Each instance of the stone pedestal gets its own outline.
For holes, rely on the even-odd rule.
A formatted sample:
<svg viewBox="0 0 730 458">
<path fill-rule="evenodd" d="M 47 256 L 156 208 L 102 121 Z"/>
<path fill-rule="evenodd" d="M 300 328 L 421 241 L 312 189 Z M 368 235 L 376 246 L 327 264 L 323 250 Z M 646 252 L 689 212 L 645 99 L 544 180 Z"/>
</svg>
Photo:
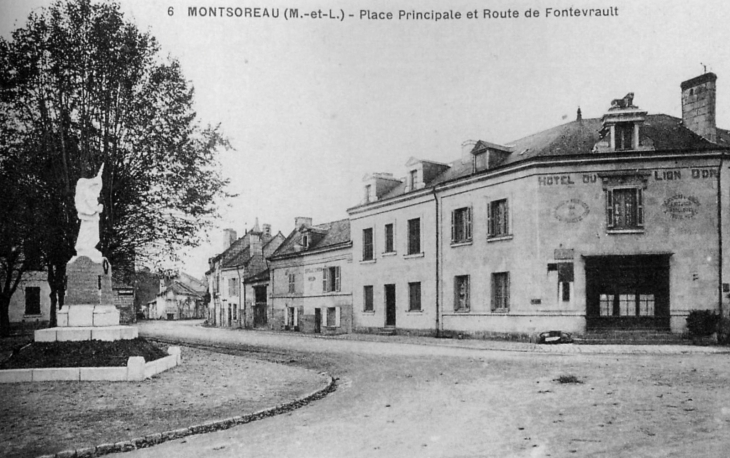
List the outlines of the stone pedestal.
<svg viewBox="0 0 730 458">
<path fill-rule="evenodd" d="M 57 312 L 57 328 L 39 330 L 35 332 L 35 341 L 75 341 L 96 339 L 101 340 L 115 340 L 132 339 L 138 336 L 137 327 L 119 326 L 120 318 L 119 310 L 113 305 L 111 267 L 106 259 L 96 262 L 86 256 L 80 256 L 72 259 L 67 265 L 67 288 L 64 307 Z"/>
</svg>

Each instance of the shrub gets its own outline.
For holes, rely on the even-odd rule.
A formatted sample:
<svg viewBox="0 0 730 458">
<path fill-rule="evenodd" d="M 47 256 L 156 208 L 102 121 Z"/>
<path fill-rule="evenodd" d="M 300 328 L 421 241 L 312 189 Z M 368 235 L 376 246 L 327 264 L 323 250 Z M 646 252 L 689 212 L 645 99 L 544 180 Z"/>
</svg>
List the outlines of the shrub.
<svg viewBox="0 0 730 458">
<path fill-rule="evenodd" d="M 709 336 L 717 331 L 720 318 L 718 314 L 710 310 L 691 310 L 687 318 L 687 325 L 689 333 L 694 336 Z"/>
</svg>

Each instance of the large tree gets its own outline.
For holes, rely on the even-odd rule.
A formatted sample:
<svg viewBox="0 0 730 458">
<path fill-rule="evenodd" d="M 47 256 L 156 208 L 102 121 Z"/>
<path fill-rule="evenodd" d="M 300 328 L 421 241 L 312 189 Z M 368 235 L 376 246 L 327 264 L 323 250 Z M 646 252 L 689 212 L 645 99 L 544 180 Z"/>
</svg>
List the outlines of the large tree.
<svg viewBox="0 0 730 458">
<path fill-rule="evenodd" d="M 119 5 L 113 2 L 93 3 L 89 0 L 75 0 L 70 2 L 58 2 L 29 17 L 26 25 L 14 31 L 10 40 L 0 39 L 0 63 L 6 67 L 0 74 L 0 110 L 10 114 L 0 125 L 0 129 L 20 133 L 24 154 L 21 159 L 31 166 L 36 184 L 39 244 L 48 274 L 53 308 L 63 305 L 65 266 L 74 253 L 78 224 L 74 202 L 75 182 L 82 177 L 91 178 L 104 163 L 103 178 L 100 252 L 110 260 L 114 270 L 131 274 L 135 263 L 174 259 L 179 248 L 193 246 L 200 242 L 202 229 L 209 227 L 215 217 L 227 182 L 219 174 L 216 151 L 230 146 L 217 127 L 201 127 L 193 109 L 193 89 L 185 79 L 178 60 L 160 57 L 159 45 L 149 32 L 142 32 L 121 13 Z"/>
</svg>

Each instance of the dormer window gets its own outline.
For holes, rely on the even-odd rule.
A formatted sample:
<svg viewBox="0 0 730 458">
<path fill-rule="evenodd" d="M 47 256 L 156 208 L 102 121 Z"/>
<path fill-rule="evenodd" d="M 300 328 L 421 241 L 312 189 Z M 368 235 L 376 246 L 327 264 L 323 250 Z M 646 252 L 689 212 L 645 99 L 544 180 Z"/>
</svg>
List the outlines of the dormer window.
<svg viewBox="0 0 730 458">
<path fill-rule="evenodd" d="M 409 174 L 409 182 L 410 190 L 415 190 L 416 188 L 417 182 L 417 178 L 418 172 L 416 168 L 415 170 L 411 170 Z"/>
<path fill-rule="evenodd" d="M 615 150 L 627 150 L 634 149 L 634 124 L 627 122 L 621 122 L 623 123 L 618 123 L 614 126 L 615 144 Z"/>
<path fill-rule="evenodd" d="M 369 184 L 365 186 L 365 190 L 364 201 L 365 203 L 369 203 L 371 199 L 371 195 L 372 185 Z"/>
<path fill-rule="evenodd" d="M 310 241 L 309 236 L 308 234 L 304 234 L 302 237 L 302 245 L 304 249 L 308 249 Z"/>
<path fill-rule="evenodd" d="M 486 170 L 488 165 L 488 160 L 487 162 L 488 156 L 486 150 L 485 150 L 478 153 L 474 154 L 474 172 Z"/>
</svg>

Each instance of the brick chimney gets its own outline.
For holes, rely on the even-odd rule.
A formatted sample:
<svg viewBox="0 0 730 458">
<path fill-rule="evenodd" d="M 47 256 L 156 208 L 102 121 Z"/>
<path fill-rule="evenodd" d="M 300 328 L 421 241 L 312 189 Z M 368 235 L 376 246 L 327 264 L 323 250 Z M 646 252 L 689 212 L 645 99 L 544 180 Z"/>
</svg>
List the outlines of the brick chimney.
<svg viewBox="0 0 730 458">
<path fill-rule="evenodd" d="M 682 99 L 682 117 L 684 125 L 695 133 L 712 142 L 717 142 L 716 127 L 716 83 L 717 76 L 713 73 L 706 73 L 681 83 Z"/>
<path fill-rule="evenodd" d="M 222 251 L 224 251 L 228 249 L 237 239 L 237 234 L 235 230 L 229 228 L 223 230 L 223 247 Z"/>
<path fill-rule="evenodd" d="M 295 229 L 299 229 L 303 224 L 306 228 L 312 226 L 313 220 L 311 217 L 295 217 Z"/>
</svg>

